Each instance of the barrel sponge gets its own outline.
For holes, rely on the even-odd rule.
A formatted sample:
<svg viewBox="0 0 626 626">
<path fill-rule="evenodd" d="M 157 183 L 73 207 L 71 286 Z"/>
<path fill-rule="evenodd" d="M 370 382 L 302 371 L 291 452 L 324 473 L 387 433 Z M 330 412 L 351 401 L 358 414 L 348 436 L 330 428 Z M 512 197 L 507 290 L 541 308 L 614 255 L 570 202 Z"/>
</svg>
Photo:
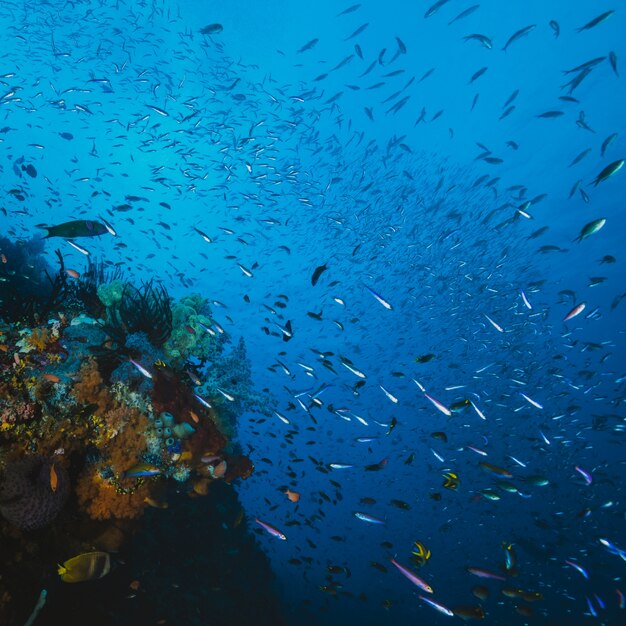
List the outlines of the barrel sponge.
<svg viewBox="0 0 626 626">
<path fill-rule="evenodd" d="M 34 456 L 29 456 L 9 463 L 0 472 L 0 514 L 10 523 L 24 530 L 33 530 L 45 527 L 53 521 L 64 506 L 70 491 L 70 482 L 67 472 L 60 463 L 53 458 Z M 56 482 L 54 490 L 51 478 L 51 471 L 53 463 Z"/>
</svg>

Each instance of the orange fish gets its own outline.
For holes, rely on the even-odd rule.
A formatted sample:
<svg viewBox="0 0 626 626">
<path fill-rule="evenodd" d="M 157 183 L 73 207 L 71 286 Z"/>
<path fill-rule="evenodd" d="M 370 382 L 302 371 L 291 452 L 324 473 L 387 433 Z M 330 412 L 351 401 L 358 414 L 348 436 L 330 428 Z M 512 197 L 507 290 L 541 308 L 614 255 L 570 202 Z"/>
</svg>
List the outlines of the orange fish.
<svg viewBox="0 0 626 626">
<path fill-rule="evenodd" d="M 288 498 L 291 502 L 296 503 L 298 502 L 300 498 L 300 494 L 297 492 L 291 491 L 288 489 L 284 492 Z"/>
<path fill-rule="evenodd" d="M 55 467 L 54 462 L 51 466 L 50 471 L 50 486 L 53 492 L 56 492 L 58 485 L 58 478 Z"/>
<path fill-rule="evenodd" d="M 45 373 L 42 377 L 46 380 L 50 382 L 57 383 L 61 382 L 61 379 L 57 376 L 53 374 Z"/>
<path fill-rule="evenodd" d="M 134 580 L 130 583 L 129 587 L 133 590 L 135 591 L 139 589 L 140 587 L 140 581 L 138 580 Z"/>
<path fill-rule="evenodd" d="M 6 264 L 7 262 L 7 257 L 3 254 L 0 255 L 0 259 L 1 259 L 3 264 Z"/>
<path fill-rule="evenodd" d="M 192 419 L 196 424 L 200 422 L 198 415 L 192 410 L 190 410 L 190 415 Z"/>
<path fill-rule="evenodd" d="M 80 277 L 80 273 L 73 269 L 66 269 L 66 273 L 71 277 L 76 279 Z"/>
<path fill-rule="evenodd" d="M 227 469 L 227 464 L 225 460 L 223 460 L 212 468 L 209 465 L 209 470 L 212 476 L 212 478 L 216 479 L 224 477 Z"/>
<path fill-rule="evenodd" d="M 4 344 L 0 344 L 0 351 L 4 352 L 8 352 L 8 346 Z"/>
</svg>

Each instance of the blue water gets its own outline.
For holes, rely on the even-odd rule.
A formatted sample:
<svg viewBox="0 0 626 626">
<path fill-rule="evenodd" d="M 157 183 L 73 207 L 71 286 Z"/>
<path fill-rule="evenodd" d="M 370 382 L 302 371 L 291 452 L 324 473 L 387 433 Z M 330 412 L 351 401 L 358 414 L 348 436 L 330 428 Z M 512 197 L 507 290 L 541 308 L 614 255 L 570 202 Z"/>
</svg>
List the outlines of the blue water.
<svg viewBox="0 0 626 626">
<path fill-rule="evenodd" d="M 599 541 L 626 549 L 624 488 L 625 352 L 625 170 L 593 185 L 601 170 L 626 157 L 625 10 L 622 2 L 482 0 L 472 14 L 451 23 L 472 1 L 451 0 L 425 18 L 432 1 L 369 3 L 338 17 L 350 3 L 238 2 L 2 1 L 0 70 L 2 233 L 17 239 L 32 237 L 38 225 L 104 217 L 118 234 L 78 241 L 92 256 L 120 266 L 130 279 L 160 279 L 175 298 L 196 291 L 211 300 L 217 321 L 235 338 L 245 338 L 256 387 L 273 394 L 267 417 L 248 413 L 239 417 L 238 439 L 257 467 L 253 476 L 236 486 L 248 515 L 278 527 L 288 538 L 283 542 L 259 529 L 258 540 L 270 558 L 289 624 L 440 624 L 452 619 L 417 598 L 424 594 L 391 565 L 390 557 L 408 567 L 414 540 L 431 550 L 430 560 L 416 572 L 435 590 L 432 599 L 448 608 L 482 605 L 488 624 L 626 624 L 623 605 L 625 558 Z M 82 272 L 86 256 L 56 239 L 46 245 L 51 263 L 59 246 L 67 266 Z M 502 587 L 542 593 L 543 599 L 531 602 L 501 594 Z M 584 226 L 603 217 L 606 225 L 577 243 Z M 423 391 L 447 408 L 466 399 L 473 403 L 448 416 Z M 478 579 L 467 568 L 485 568 L 506 581 Z M 513 544 L 516 571 L 506 570 L 504 545 Z M 502 50 L 510 35 L 532 24 L 536 28 Z M 477 465 L 482 460 L 510 472 L 506 479 Z M 457 490 L 443 488 L 445 471 L 458 475 Z M 477 584 L 490 588 L 484 602 L 470 593 Z M 223 32 L 202 36 L 201 27 L 221 23 Z M 611 9 L 615 12 L 593 27 L 577 30 Z M 361 511 L 385 523 L 370 524 L 354 517 Z M 465 37 L 474 33 L 488 37 L 492 48 Z M 572 92 L 566 85 L 582 71 L 587 75 Z M 563 318 L 581 302 L 586 308 L 566 323 Z M 590 70 L 566 71 L 603 56 Z M 286 487 L 301 494 L 298 504 L 286 499 Z M 328 267 L 313 287 L 312 273 L 323 264 Z M 23 170 L 28 163 L 37 169 L 36 179 Z M 294 335 L 284 342 L 288 319 Z M 565 561 L 583 566 L 586 577 Z M 384 460 L 379 471 L 364 470 Z"/>
</svg>

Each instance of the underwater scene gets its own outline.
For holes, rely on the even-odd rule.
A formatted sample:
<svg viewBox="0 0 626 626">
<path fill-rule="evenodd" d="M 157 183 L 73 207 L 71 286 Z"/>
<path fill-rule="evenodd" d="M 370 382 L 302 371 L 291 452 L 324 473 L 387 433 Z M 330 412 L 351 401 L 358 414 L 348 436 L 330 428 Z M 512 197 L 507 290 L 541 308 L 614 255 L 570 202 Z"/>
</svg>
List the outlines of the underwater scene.
<svg viewBox="0 0 626 626">
<path fill-rule="evenodd" d="M 0 16 L 0 626 L 373 626 L 478 622 L 495 626 L 626 625 L 626 136 L 626 6 L 619 0 L 386 0 L 295 2 L 291 0 L 1 0 Z"/>
</svg>

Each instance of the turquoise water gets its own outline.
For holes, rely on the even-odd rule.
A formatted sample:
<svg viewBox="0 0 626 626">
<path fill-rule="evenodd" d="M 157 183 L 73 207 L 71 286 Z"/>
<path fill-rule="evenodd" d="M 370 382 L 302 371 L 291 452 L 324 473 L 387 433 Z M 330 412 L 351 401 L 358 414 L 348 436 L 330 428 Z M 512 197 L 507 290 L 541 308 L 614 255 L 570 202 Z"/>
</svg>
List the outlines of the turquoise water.
<svg viewBox="0 0 626 626">
<path fill-rule="evenodd" d="M 488 624 L 624 624 L 624 429 L 625 355 L 624 177 L 626 17 L 621 3 L 462 0 L 347 4 L 276 2 L 4 2 L 0 8 L 4 36 L 0 59 L 0 132 L 3 235 L 19 240 L 38 234 L 37 227 L 77 219 L 106 220 L 117 234 L 75 240 L 86 252 L 138 281 L 156 278 L 177 298 L 196 291 L 211 301 L 215 318 L 232 337 L 245 339 L 256 387 L 273 395 L 267 416 L 240 415 L 237 438 L 257 469 L 236 487 L 252 528 L 255 517 L 285 533 L 285 542 L 257 527 L 258 542 L 270 560 L 285 620 L 293 624 L 438 624 L 453 619 L 444 610 L 481 606 Z M 415 540 L 432 553 L 423 567 L 414 570 L 435 592 L 431 595 L 409 582 L 389 559 L 409 567 Z M 51 264 L 59 247 L 69 268 L 84 272 L 85 255 L 60 238 L 45 242 Z M 478 567 L 505 580 L 479 578 L 466 569 Z M 489 587 L 487 600 L 471 594 L 477 584 Z M 445 473 L 459 477 L 457 489 L 445 488 Z M 185 603 L 184 593 L 172 592 L 171 604 Z M 287 488 L 301 495 L 296 504 L 283 494 Z"/>
</svg>

